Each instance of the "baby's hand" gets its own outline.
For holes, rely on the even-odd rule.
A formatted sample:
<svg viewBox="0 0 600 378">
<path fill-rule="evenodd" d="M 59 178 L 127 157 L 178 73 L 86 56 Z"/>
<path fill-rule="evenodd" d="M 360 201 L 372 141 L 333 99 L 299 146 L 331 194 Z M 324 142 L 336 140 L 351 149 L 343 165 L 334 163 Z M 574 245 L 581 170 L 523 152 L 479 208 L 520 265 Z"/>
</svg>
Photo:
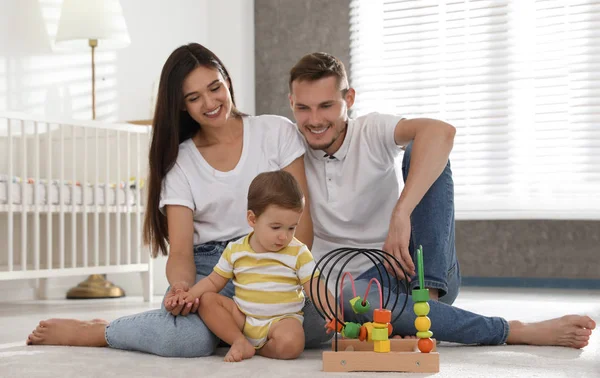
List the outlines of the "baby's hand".
<svg viewBox="0 0 600 378">
<path fill-rule="evenodd" d="M 179 294 L 179 303 L 181 304 L 185 304 L 194 303 L 197 298 L 192 294 L 189 292 L 184 292 Z"/>
</svg>

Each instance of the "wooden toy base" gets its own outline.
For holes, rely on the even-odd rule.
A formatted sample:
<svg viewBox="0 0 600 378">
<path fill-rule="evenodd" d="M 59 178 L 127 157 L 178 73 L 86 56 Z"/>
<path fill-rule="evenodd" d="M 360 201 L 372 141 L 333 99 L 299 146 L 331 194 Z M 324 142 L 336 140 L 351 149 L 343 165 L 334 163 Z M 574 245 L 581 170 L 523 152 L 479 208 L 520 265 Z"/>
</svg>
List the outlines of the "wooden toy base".
<svg viewBox="0 0 600 378">
<path fill-rule="evenodd" d="M 338 342 L 338 351 L 327 351 L 323 352 L 323 370 L 327 372 L 344 372 L 363 371 L 433 373 L 439 372 L 439 353 L 433 351 L 429 353 L 423 353 L 416 351 L 417 340 L 394 339 L 390 339 L 390 352 L 386 353 L 373 352 L 373 342 L 363 342 L 353 339 L 340 339 Z M 333 341 L 332 348 L 335 349 L 335 341 Z"/>
<path fill-rule="evenodd" d="M 338 338 L 338 351 L 373 351 L 373 342 L 363 341 L 352 339 L 346 339 Z M 418 351 L 417 344 L 419 339 L 389 339 L 390 343 L 390 352 L 413 352 Z M 436 340 L 432 339 L 434 342 L 432 352 L 436 352 Z M 332 351 L 335 351 L 335 338 L 332 341 Z"/>
</svg>

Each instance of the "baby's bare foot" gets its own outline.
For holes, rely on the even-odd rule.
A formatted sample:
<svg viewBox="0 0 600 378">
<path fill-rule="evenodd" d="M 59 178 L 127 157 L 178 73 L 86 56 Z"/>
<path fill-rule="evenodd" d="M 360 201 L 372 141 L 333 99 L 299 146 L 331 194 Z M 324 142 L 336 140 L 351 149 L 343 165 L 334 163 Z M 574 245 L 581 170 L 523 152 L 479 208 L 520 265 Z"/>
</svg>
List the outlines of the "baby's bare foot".
<svg viewBox="0 0 600 378">
<path fill-rule="evenodd" d="M 95 319 L 91 321 L 83 321 L 72 319 L 48 319 L 50 320 L 41 321 L 34 331 L 28 337 L 26 343 L 29 345 L 55 345 L 78 346 L 102 347 L 107 346 L 104 334 L 107 322 L 99 319 Z"/>
<path fill-rule="evenodd" d="M 245 337 L 243 337 L 233 342 L 228 352 L 224 358 L 224 361 L 229 362 L 239 362 L 244 359 L 248 359 L 252 357 L 256 353 L 255 349 Z"/>
<path fill-rule="evenodd" d="M 523 323 L 519 321 L 513 321 L 509 322 L 510 328 L 507 344 L 524 344 L 546 346 L 564 346 L 578 349 L 587 346 L 592 331 L 596 326 L 595 322 L 588 316 L 572 315 L 568 315 L 562 317 L 535 323 Z"/>
</svg>

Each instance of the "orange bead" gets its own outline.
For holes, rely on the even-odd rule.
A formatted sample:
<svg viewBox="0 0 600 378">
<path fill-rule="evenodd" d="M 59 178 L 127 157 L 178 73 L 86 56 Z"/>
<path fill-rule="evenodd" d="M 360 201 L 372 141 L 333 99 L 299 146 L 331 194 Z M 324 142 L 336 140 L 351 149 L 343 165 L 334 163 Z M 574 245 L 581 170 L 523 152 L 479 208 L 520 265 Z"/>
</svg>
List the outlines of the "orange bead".
<svg viewBox="0 0 600 378">
<path fill-rule="evenodd" d="M 325 326 L 326 329 L 330 332 L 335 330 L 337 332 L 341 332 L 343 327 L 344 326 L 335 319 L 331 319 Z"/>
<path fill-rule="evenodd" d="M 363 341 L 367 339 L 367 328 L 365 326 L 361 326 L 359 332 L 358 340 Z"/>
<path fill-rule="evenodd" d="M 423 353 L 428 353 L 432 351 L 434 346 L 433 340 L 431 338 L 428 338 L 424 339 L 419 339 L 418 342 L 418 349 Z"/>
<path fill-rule="evenodd" d="M 393 328 L 391 323 L 388 323 L 388 337 L 391 336 L 393 329 Z"/>
<path fill-rule="evenodd" d="M 373 321 L 376 323 L 381 323 L 385 324 L 391 322 L 391 311 L 386 309 L 375 309 L 373 313 Z"/>
</svg>

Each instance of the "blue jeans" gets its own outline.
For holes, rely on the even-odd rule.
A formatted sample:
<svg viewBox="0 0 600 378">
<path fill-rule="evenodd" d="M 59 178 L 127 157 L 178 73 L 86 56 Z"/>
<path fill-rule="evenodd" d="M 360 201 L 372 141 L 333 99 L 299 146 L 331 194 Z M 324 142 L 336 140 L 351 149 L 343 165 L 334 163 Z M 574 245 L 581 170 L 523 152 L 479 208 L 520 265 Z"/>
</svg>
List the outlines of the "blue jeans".
<svg viewBox="0 0 600 378">
<path fill-rule="evenodd" d="M 509 327 L 507 320 L 497 317 L 486 317 L 451 306 L 458 295 L 461 280 L 460 269 L 456 254 L 455 244 L 454 185 L 449 161 L 444 170 L 425 195 L 411 215 L 412 234 L 409 248 L 415 262 L 414 254 L 419 245 L 423 245 L 424 275 L 424 287 L 439 290 L 439 301 L 429 301 L 430 307 L 431 330 L 436 340 L 468 344 L 496 345 L 505 343 L 508 335 Z M 362 298 L 365 294 L 369 281 L 373 278 L 380 280 L 380 271 L 383 276 L 383 299 L 390 293 L 390 299 L 387 308 L 391 309 L 397 294 L 399 299 L 392 313 L 392 320 L 400 312 L 406 298 L 408 303 L 402 314 L 393 324 L 394 334 L 413 335 L 417 332 L 414 324 L 415 316 L 411 296 L 406 294 L 406 289 L 403 282 L 398 286 L 393 279 L 390 286 L 382 266 L 374 266 L 355 279 L 355 287 L 358 295 Z M 372 311 L 361 315 L 355 314 L 346 299 L 344 306 L 345 320 L 363 323 L 372 320 Z M 403 177 L 405 182 L 409 172 L 412 142 L 405 151 L 402 164 Z M 372 284 L 368 296 L 372 308 L 379 308 L 379 297 L 377 284 Z M 348 282 L 344 287 L 344 298 L 353 299 L 352 285 Z M 419 286 L 416 275 L 409 285 L 409 291 Z"/>
<path fill-rule="evenodd" d="M 199 357 L 212 355 L 220 341 L 206 326 L 197 314 L 190 314 L 186 316 L 174 316 L 164 309 L 164 300 L 161 309 L 153 310 L 120 318 L 113 321 L 106 327 L 105 338 L 110 347 L 118 349 L 139 351 L 167 357 Z M 332 335 L 327 335 L 324 328 L 325 322 L 318 314 L 308 298 L 304 307 L 304 324 L 306 348 L 314 348 L 331 339 Z M 217 263 L 228 242 L 211 242 L 194 247 L 194 258 L 197 272 L 196 281 L 210 274 Z M 231 280 L 220 293 L 231 298 L 234 293 L 234 287 Z"/>
</svg>

